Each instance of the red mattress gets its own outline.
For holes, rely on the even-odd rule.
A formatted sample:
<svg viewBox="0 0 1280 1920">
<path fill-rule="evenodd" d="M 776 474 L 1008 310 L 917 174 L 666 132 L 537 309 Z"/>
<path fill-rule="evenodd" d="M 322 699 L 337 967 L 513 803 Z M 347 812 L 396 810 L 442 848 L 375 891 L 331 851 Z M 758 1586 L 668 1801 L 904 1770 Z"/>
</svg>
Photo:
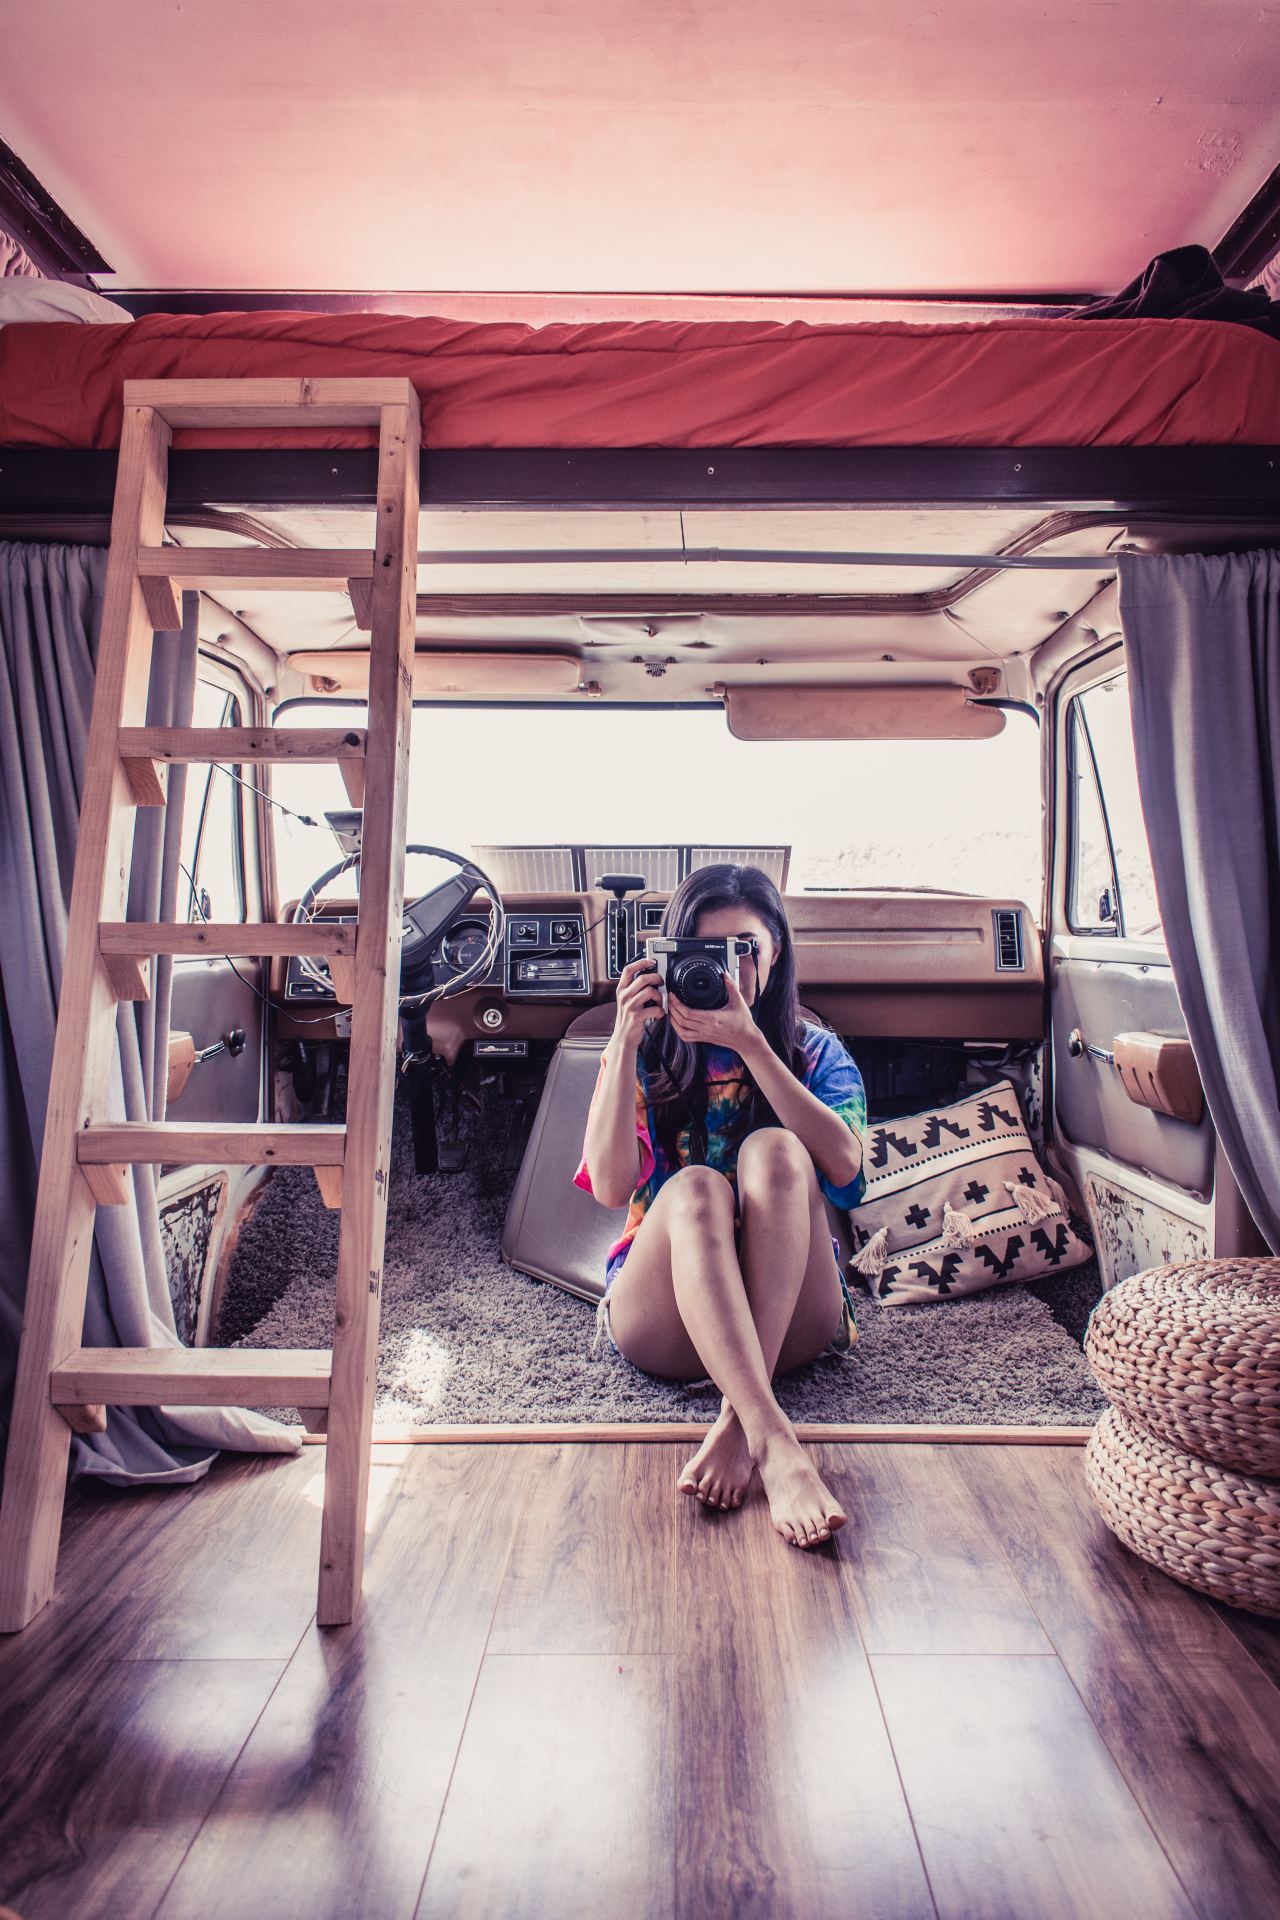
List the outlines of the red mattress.
<svg viewBox="0 0 1280 1920">
<path fill-rule="evenodd" d="M 1280 444 L 1280 344 L 1243 326 L 1193 320 L 1018 320 L 949 325 L 624 322 L 542 327 L 415 318 L 279 313 L 144 317 L 130 325 L 16 324 L 0 328 L 0 445 L 110 448 L 119 443 L 122 383 L 127 379 L 405 374 L 421 394 L 424 443 L 431 447 L 1068 446 Z M 373 443 L 373 434 L 357 429 L 180 431 L 175 445 L 356 447 Z"/>
</svg>

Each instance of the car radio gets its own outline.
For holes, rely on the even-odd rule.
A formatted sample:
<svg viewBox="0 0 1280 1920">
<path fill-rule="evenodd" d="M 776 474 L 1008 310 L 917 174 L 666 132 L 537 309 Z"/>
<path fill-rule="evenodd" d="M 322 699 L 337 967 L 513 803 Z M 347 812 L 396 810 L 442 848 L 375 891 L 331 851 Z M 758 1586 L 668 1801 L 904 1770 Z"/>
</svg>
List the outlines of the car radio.
<svg viewBox="0 0 1280 1920">
<path fill-rule="evenodd" d="M 587 996 L 590 992 L 584 919 L 581 913 L 566 911 L 547 913 L 512 912 L 507 920 L 506 989 L 511 996 Z"/>
</svg>

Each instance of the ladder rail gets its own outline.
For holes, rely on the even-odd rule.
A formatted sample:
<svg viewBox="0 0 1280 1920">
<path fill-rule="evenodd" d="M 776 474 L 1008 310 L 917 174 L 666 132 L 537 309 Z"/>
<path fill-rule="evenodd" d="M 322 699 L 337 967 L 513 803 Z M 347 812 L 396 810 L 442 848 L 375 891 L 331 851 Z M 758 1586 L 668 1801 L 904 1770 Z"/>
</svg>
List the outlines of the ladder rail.
<svg viewBox="0 0 1280 1920">
<path fill-rule="evenodd" d="M 350 1621 L 359 1597 L 363 1558 L 392 1130 L 415 633 L 419 491 L 420 413 L 417 405 L 383 407 L 381 419 L 367 735 L 377 747 L 366 759 L 360 890 L 352 1019 L 333 1354 L 317 1618 L 322 1626 Z"/>
<path fill-rule="evenodd" d="M 135 563 L 139 545 L 157 544 L 163 535 L 170 428 L 151 409 L 125 405 L 84 780 L 24 1312 L 0 1516 L 0 1631 L 17 1631 L 50 1599 L 54 1583 L 71 1430 L 50 1401 L 51 1368 L 81 1343 L 96 1203 L 76 1160 L 75 1135 L 85 1123 L 105 1113 L 115 1027 L 115 996 L 98 955 L 98 925 L 124 919 L 134 811 L 116 746 L 120 727 L 145 722 L 153 636 Z"/>
</svg>

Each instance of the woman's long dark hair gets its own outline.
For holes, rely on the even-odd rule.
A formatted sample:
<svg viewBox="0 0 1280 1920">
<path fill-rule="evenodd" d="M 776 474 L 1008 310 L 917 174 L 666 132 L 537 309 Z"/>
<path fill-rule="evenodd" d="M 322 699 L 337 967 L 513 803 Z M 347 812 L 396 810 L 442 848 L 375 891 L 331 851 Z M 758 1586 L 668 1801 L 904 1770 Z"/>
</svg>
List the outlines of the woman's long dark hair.
<svg viewBox="0 0 1280 1920">
<path fill-rule="evenodd" d="M 759 868 L 725 863 L 697 868 L 674 890 L 660 930 L 668 938 L 693 938 L 701 913 L 740 904 L 753 910 L 771 931 L 776 951 L 763 995 L 758 992 L 751 1012 L 773 1051 L 798 1077 L 803 1077 L 805 1062 L 793 941 L 784 903 L 772 880 Z M 682 1041 L 664 1014 L 647 1032 L 639 1051 L 649 1099 L 654 1109 L 658 1139 L 670 1165 L 677 1164 L 677 1143 L 684 1124 L 690 1127 L 689 1158 L 696 1163 L 705 1160 L 707 1099 L 705 1049 Z M 754 1086 L 745 1132 L 779 1123 L 764 1095 Z"/>
</svg>

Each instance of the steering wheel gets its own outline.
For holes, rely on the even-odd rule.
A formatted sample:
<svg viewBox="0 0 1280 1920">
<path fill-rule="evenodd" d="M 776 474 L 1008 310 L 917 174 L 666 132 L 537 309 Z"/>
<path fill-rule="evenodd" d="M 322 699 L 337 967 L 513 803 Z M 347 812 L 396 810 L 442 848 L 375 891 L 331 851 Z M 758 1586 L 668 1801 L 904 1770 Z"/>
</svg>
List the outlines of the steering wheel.
<svg viewBox="0 0 1280 1920">
<path fill-rule="evenodd" d="M 406 845 L 405 854 L 429 854 L 454 863 L 459 870 L 404 906 L 402 921 L 400 1000 L 420 1003 L 452 995 L 487 974 L 502 940 L 506 915 L 500 892 L 492 880 L 475 864 L 452 850 L 416 843 Z M 460 974 L 437 985 L 430 955 L 463 917 L 476 891 L 483 887 L 489 898 L 489 930 L 483 954 Z M 328 869 L 307 887 L 292 913 L 294 923 L 312 920 L 318 894 L 343 872 L 359 873 L 361 854 L 356 851 Z"/>
</svg>

